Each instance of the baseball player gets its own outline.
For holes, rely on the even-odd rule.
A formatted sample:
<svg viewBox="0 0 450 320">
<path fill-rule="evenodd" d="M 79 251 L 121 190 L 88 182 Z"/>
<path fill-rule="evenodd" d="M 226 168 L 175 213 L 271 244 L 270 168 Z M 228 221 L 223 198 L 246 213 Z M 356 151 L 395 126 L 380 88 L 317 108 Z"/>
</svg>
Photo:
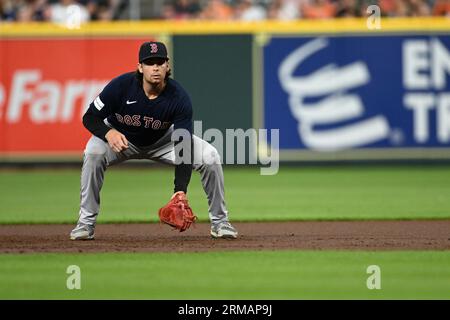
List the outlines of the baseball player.
<svg viewBox="0 0 450 320">
<path fill-rule="evenodd" d="M 125 73 L 113 79 L 90 105 L 83 117 L 83 124 L 93 135 L 88 142 L 85 149 L 81 177 L 81 200 L 78 223 L 69 235 L 71 240 L 86 240 L 93 239 L 100 202 L 100 191 L 102 187 L 106 168 L 130 159 L 149 159 L 175 166 L 174 195 L 185 197 L 193 168 L 200 172 L 202 184 L 208 198 L 211 227 L 211 236 L 215 238 L 237 238 L 238 231 L 230 224 L 224 198 L 224 179 L 219 155 L 216 149 L 207 142 L 192 134 L 192 107 L 190 97 L 178 82 L 170 78 L 170 69 L 166 46 L 160 42 L 144 42 L 139 49 L 139 61 L 136 72 Z M 175 145 L 183 142 L 183 138 L 172 140 L 172 133 L 178 129 L 183 129 L 190 135 L 184 138 L 192 141 L 185 144 L 180 155 L 186 152 L 192 156 L 194 161 L 184 161 L 179 163 Z"/>
</svg>

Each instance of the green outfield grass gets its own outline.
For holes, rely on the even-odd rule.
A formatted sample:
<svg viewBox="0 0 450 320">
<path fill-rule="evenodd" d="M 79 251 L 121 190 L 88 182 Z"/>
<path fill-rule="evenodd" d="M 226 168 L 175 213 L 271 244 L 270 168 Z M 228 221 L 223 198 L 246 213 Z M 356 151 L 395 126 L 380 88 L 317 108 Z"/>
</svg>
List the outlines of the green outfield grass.
<svg viewBox="0 0 450 320">
<path fill-rule="evenodd" d="M 415 166 L 396 166 L 394 167 L 282 167 L 276 176 L 260 176 L 258 168 L 246 168 L 225 169 L 226 198 L 231 218 L 235 221 L 284 220 L 394 219 L 450 219 L 450 166 L 427 167 Z M 0 223 L 73 223 L 77 218 L 79 203 L 79 190 L 80 174 L 79 170 L 56 170 L 8 171 L 2 170 L 0 174 Z M 157 209 L 167 202 L 172 193 L 173 183 L 173 168 L 151 168 L 147 170 L 124 170 L 116 167 L 108 170 L 102 195 L 100 222 L 108 222 L 157 221 Z M 206 197 L 201 187 L 199 174 L 194 171 L 189 190 L 189 198 L 192 207 L 201 220 L 208 221 Z"/>
<path fill-rule="evenodd" d="M 80 254 L 0 255 L 0 299 L 207 299 L 450 299 L 450 252 L 364 252 L 260 251 L 253 252 L 179 253 L 137 254 Z M 69 276 L 66 272 L 68 265 L 78 265 L 81 271 L 81 290 L 67 290 L 66 283 Z M 369 265 L 378 265 L 381 271 L 381 289 L 368 290 L 367 285 Z"/>
</svg>

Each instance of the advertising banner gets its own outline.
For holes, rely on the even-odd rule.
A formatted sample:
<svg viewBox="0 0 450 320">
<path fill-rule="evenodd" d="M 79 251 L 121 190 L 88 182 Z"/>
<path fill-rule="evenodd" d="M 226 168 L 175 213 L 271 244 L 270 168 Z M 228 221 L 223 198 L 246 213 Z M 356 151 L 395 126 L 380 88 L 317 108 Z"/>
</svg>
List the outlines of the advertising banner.
<svg viewBox="0 0 450 320">
<path fill-rule="evenodd" d="M 89 37 L 65 39 L 58 38 L 44 39 L 0 39 L 0 156 L 57 155 L 81 154 L 90 134 L 83 126 L 81 120 L 85 110 L 107 83 L 113 78 L 123 73 L 132 71 L 136 69 L 138 51 L 141 43 L 152 39 L 147 37 L 126 39 Z"/>
<path fill-rule="evenodd" d="M 280 133 L 279 143 L 281 159 L 300 160 L 306 156 L 310 159 L 407 158 L 449 157 L 450 151 L 450 36 L 437 34 L 429 35 L 385 35 L 349 35 L 305 37 L 287 36 L 275 36 L 270 38 L 261 46 L 263 71 L 263 113 L 261 119 L 262 127 L 269 129 L 278 128 Z"/>
</svg>

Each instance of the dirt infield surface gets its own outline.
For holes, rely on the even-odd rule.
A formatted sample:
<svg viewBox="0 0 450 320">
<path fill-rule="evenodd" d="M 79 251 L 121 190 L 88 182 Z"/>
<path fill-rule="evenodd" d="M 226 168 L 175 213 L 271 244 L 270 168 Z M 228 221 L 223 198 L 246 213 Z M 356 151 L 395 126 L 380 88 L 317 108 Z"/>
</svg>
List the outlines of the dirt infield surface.
<svg viewBox="0 0 450 320">
<path fill-rule="evenodd" d="M 0 225 L 0 253 L 83 252 L 193 252 L 224 250 L 268 250 L 291 249 L 326 250 L 450 250 L 450 219 L 440 221 L 359 221 L 337 222 L 292 222 L 238 223 L 234 224 L 241 234 L 236 240 L 211 239 L 209 235 L 209 223 L 200 223 L 183 233 L 172 230 L 169 226 L 157 224 L 98 224 L 96 231 L 96 241 L 71 241 L 68 236 L 73 226 L 69 225 Z"/>
</svg>

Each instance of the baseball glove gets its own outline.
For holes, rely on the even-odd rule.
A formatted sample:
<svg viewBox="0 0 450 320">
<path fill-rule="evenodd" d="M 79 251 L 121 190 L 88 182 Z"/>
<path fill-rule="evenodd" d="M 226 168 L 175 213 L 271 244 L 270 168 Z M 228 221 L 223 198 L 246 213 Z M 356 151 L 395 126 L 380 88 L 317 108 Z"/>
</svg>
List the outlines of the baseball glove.
<svg viewBox="0 0 450 320">
<path fill-rule="evenodd" d="M 167 224 L 182 232 L 186 230 L 194 223 L 197 218 L 194 214 L 188 203 L 185 193 L 181 191 L 174 193 L 169 202 L 163 207 L 159 209 L 158 214 L 159 214 L 160 222 Z"/>
</svg>

